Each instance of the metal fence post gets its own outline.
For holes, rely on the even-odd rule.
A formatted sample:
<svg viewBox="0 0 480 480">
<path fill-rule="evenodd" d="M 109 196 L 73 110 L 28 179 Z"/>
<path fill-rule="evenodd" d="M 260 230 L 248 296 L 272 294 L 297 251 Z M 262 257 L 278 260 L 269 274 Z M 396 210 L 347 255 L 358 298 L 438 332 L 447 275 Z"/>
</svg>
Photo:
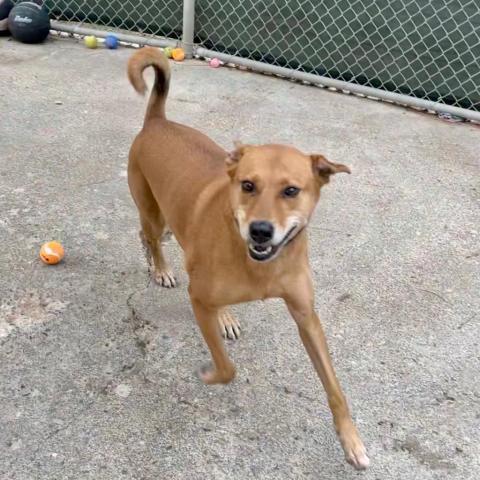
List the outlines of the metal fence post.
<svg viewBox="0 0 480 480">
<path fill-rule="evenodd" d="M 183 5 L 183 22 L 182 47 L 184 50 L 186 58 L 193 58 L 194 36 L 195 5 L 195 0 L 184 0 Z"/>
</svg>

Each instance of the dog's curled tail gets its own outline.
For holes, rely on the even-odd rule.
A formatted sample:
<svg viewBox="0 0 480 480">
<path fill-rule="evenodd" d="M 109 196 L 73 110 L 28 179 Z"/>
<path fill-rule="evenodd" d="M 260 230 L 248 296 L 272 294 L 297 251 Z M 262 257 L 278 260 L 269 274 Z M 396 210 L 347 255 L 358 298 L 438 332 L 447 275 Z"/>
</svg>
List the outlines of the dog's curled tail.
<svg viewBox="0 0 480 480">
<path fill-rule="evenodd" d="M 132 85 L 137 92 L 143 95 L 147 92 L 147 86 L 143 77 L 143 71 L 148 67 L 153 67 L 155 71 L 155 80 L 150 97 L 149 103 L 145 117 L 145 121 L 155 117 L 160 118 L 165 118 L 165 103 L 168 92 L 170 80 L 170 69 L 168 60 L 164 54 L 159 49 L 151 47 L 143 47 L 131 56 L 128 63 L 128 77 Z"/>
</svg>

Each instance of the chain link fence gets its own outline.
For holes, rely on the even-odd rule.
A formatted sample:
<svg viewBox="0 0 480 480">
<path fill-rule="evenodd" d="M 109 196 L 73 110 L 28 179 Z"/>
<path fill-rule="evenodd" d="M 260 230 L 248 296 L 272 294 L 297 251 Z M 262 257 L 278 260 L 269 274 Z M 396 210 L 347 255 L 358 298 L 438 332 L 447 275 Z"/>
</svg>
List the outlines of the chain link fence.
<svg viewBox="0 0 480 480">
<path fill-rule="evenodd" d="M 177 0 L 129 0 L 125 1 L 117 0 L 45 0 L 45 4 L 49 10 L 51 19 L 72 22 L 79 22 L 83 24 L 91 24 L 131 31 L 147 35 L 164 37 L 174 39 L 180 39 L 182 34 L 182 2 Z"/>
<path fill-rule="evenodd" d="M 480 111 L 480 0 L 474 0 L 226 0 L 197 0 L 195 28 L 196 41 L 209 49 L 293 69 L 460 107 Z"/>
<path fill-rule="evenodd" d="M 348 82 L 352 85 L 359 85 L 461 108 L 480 113 L 480 0 L 197 0 L 194 11 L 194 41 L 199 46 L 212 51 L 305 73 Z M 53 19 L 101 25 L 179 40 L 182 36 L 182 2 L 175 0 L 130 0 L 125 2 L 116 0 L 46 0 Z"/>
</svg>

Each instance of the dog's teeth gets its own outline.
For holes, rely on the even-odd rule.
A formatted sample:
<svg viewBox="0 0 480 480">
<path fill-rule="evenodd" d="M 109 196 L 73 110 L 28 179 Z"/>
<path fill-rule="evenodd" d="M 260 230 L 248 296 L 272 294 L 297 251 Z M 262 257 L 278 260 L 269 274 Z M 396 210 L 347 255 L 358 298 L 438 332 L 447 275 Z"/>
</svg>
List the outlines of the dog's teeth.
<svg viewBox="0 0 480 480">
<path fill-rule="evenodd" d="M 256 246 L 250 244 L 248 247 L 248 248 L 258 256 L 265 257 L 263 256 L 267 256 L 272 252 L 273 248 L 272 246 L 269 246 L 262 250 L 258 250 L 256 247 Z"/>
</svg>

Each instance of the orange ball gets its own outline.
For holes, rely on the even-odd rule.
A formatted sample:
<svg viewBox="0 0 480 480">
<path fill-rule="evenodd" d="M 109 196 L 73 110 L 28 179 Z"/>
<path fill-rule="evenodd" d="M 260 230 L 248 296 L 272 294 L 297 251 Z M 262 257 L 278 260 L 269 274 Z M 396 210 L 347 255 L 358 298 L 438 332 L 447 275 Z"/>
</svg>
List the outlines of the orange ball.
<svg viewBox="0 0 480 480">
<path fill-rule="evenodd" d="M 40 252 L 40 257 L 43 262 L 47 264 L 57 264 L 63 259 L 64 255 L 64 250 L 62 245 L 58 242 L 54 241 L 50 241 L 42 245 Z"/>
<path fill-rule="evenodd" d="M 176 48 L 172 50 L 172 56 L 173 60 L 178 61 L 183 61 L 185 58 L 185 54 L 183 49 L 181 48 Z"/>
</svg>

